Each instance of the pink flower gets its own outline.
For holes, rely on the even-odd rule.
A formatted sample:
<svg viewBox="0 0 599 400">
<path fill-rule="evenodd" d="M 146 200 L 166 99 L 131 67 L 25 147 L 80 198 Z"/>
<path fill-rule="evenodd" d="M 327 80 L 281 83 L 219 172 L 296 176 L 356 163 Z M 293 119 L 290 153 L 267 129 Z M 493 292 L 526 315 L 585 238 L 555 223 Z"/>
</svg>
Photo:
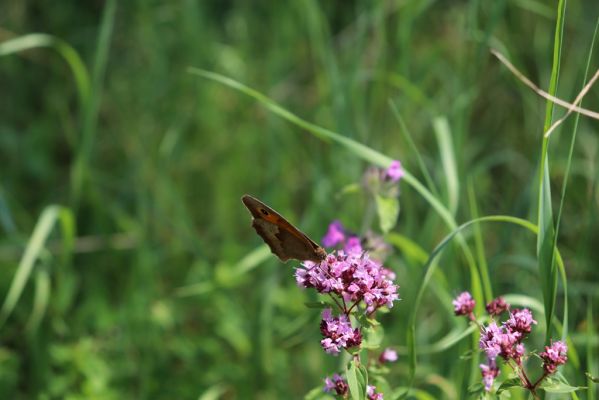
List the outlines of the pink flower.
<svg viewBox="0 0 599 400">
<path fill-rule="evenodd" d="M 567 346 L 564 342 L 560 341 L 555 341 L 557 342 L 552 342 L 550 346 L 545 346 L 545 351 L 538 355 L 544 360 L 543 368 L 547 374 L 552 374 L 556 372 L 558 366 L 566 363 L 567 359 Z"/>
<path fill-rule="evenodd" d="M 394 183 L 399 181 L 405 174 L 405 172 L 402 167 L 401 162 L 397 160 L 393 160 L 387 169 L 385 173 L 385 178 Z"/>
<path fill-rule="evenodd" d="M 379 362 L 384 363 L 394 362 L 397 361 L 398 357 L 397 352 L 391 348 L 387 348 L 380 354 L 379 358 Z"/>
<path fill-rule="evenodd" d="M 475 307 L 475 301 L 469 292 L 463 292 L 457 296 L 452 302 L 454 306 L 454 311 L 456 315 L 470 315 Z"/>
<path fill-rule="evenodd" d="M 529 333 L 531 333 L 532 325 L 538 323 L 533 318 L 530 310 L 526 309 L 518 310 L 520 309 L 515 309 L 510 313 L 510 317 L 504 324 L 507 330 L 513 332 L 517 333 L 521 339 Z"/>
<path fill-rule="evenodd" d="M 520 344 L 521 336 L 518 332 L 512 332 L 506 329 L 504 326 L 500 327 L 493 321 L 486 327 L 481 335 L 479 343 L 480 348 L 484 350 L 488 358 L 489 359 L 494 360 L 498 355 L 506 359 L 518 359 L 524 354 L 524 347 Z"/>
<path fill-rule="evenodd" d="M 505 301 L 502 297 L 498 297 L 486 305 L 486 309 L 490 316 L 497 316 L 499 315 L 503 312 L 509 309 L 510 305 L 507 303 Z"/>
<path fill-rule="evenodd" d="M 500 341 L 499 337 L 503 334 L 502 330 L 497 325 L 495 322 L 491 322 L 484 330 L 481 335 L 479 342 L 479 347 L 484 350 L 489 360 L 494 360 L 501 352 L 501 348 Z"/>
<path fill-rule="evenodd" d="M 336 220 L 329 225 L 328 230 L 325 236 L 323 237 L 322 242 L 325 247 L 333 247 L 340 243 L 344 242 L 346 238 L 344 228 L 340 221 Z"/>
<path fill-rule="evenodd" d="M 367 399 L 370 400 L 383 400 L 383 395 L 382 393 L 378 393 L 374 390 L 376 390 L 376 387 L 371 385 L 368 385 L 367 388 Z"/>
<path fill-rule="evenodd" d="M 331 309 L 325 309 L 322 314 L 322 319 L 320 327 L 321 332 L 324 337 L 321 341 L 321 345 L 325 351 L 330 354 L 337 355 L 342 348 L 348 348 L 358 346 L 361 344 L 362 338 L 359 328 L 353 329 L 351 323 L 346 315 L 341 315 L 333 318 Z"/>
<path fill-rule="evenodd" d="M 363 251 L 360 238 L 356 236 L 350 236 L 345 243 L 343 248 L 346 253 L 357 253 L 359 254 L 363 252 Z"/>
<path fill-rule="evenodd" d="M 332 293 L 337 295 L 347 302 L 357 304 L 363 301 L 366 306 L 366 314 L 370 314 L 383 306 L 392 307 L 394 301 L 398 300 L 398 286 L 393 283 L 394 274 L 379 263 L 370 259 L 367 253 L 346 253 L 341 250 L 330 254 L 319 265 L 308 261 L 303 263 L 302 268 L 297 269 L 295 275 L 298 286 L 308 288 L 314 288 L 320 293 Z"/>
<path fill-rule="evenodd" d="M 332 378 L 325 378 L 325 385 L 323 391 L 328 393 L 334 390 L 336 394 L 342 396 L 348 393 L 349 388 L 347 382 L 338 374 L 334 374 Z"/>
<path fill-rule="evenodd" d="M 488 359 L 488 364 L 480 364 L 481 372 L 485 389 L 488 393 L 491 390 L 494 380 L 499 374 L 499 370 L 496 365 L 495 359 Z"/>
</svg>

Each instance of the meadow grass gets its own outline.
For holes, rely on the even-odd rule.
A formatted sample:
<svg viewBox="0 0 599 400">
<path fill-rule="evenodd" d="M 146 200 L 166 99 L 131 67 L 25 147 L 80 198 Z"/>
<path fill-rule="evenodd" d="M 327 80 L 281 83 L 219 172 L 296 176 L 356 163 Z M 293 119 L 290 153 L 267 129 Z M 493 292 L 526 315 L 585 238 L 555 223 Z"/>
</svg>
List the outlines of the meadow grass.
<svg viewBox="0 0 599 400">
<path fill-rule="evenodd" d="M 9 0 L 0 19 L 0 282 L 3 303 L 0 312 L 0 398 L 274 398 L 321 397 L 323 377 L 345 369 L 347 357 L 332 357 L 320 349 L 319 310 L 304 306 L 320 298 L 295 286 L 293 263 L 282 265 L 253 233 L 239 197 L 248 192 L 265 200 L 314 238 L 321 238 L 333 218 L 359 233 L 377 224 L 362 224 L 368 203 L 358 187 L 364 170 L 373 165 L 384 168 L 398 158 L 407 170 L 400 184 L 401 211 L 397 224 L 385 237 L 395 250 L 387 265 L 396 272 L 402 300 L 379 318 L 385 330 L 383 346 L 394 346 L 401 358 L 389 368 L 387 398 L 463 399 L 480 379 L 477 328 L 454 316 L 451 299 L 464 290 L 471 291 L 479 308 L 501 293 L 515 306 L 530 307 L 539 323 L 527 345 L 540 353 L 550 338 L 564 338 L 570 347 L 568 363 L 560 372 L 570 385 L 588 387 L 577 392 L 549 394 L 544 398 L 597 398 L 597 332 L 598 254 L 597 121 L 575 114 L 547 138 L 543 134 L 564 111 L 534 94 L 489 54 L 495 47 L 546 92 L 566 100 L 574 98 L 598 66 L 596 44 L 599 8 L 594 2 L 547 3 L 532 0 L 355 2 L 211 2 L 121 3 L 110 0 L 104 3 L 28 4 Z M 584 99 L 585 108 L 599 110 L 595 88 Z M 511 389 L 511 399 L 527 399 L 525 391 Z M 540 361 L 531 357 L 530 369 L 540 375 Z"/>
</svg>

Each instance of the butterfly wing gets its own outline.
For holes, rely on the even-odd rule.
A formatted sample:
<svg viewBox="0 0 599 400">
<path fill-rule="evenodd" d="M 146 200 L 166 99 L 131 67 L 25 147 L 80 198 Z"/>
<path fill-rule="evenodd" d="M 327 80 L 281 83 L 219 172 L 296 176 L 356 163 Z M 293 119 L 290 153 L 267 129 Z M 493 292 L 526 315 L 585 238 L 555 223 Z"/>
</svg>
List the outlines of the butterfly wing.
<svg viewBox="0 0 599 400">
<path fill-rule="evenodd" d="M 308 260 L 316 262 L 319 262 L 326 257 L 326 251 L 306 235 L 293 226 L 288 221 L 275 211 L 257 199 L 248 195 L 242 196 L 242 201 L 253 217 L 252 226 L 270 248 L 273 253 L 278 256 L 281 261 L 285 262 L 290 259 L 296 259 L 302 261 Z"/>
</svg>

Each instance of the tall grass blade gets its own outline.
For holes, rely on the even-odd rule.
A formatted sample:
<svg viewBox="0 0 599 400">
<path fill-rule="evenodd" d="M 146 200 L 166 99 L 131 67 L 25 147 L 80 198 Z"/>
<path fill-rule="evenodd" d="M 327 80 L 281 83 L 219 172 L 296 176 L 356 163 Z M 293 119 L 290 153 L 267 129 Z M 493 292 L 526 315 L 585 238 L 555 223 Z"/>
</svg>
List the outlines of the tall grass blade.
<svg viewBox="0 0 599 400">
<path fill-rule="evenodd" d="M 89 96 L 87 96 L 82 113 L 82 122 L 81 141 L 71 173 L 71 195 L 72 205 L 75 211 L 77 210 L 80 197 L 83 185 L 88 172 L 88 166 L 94 139 L 96 134 L 98 112 L 101 99 L 102 86 L 107 62 L 110 42 L 114 23 L 116 8 L 116 0 L 108 0 L 105 6 L 101 24 L 92 72 L 91 87 Z"/>
<path fill-rule="evenodd" d="M 0 310 L 0 328 L 2 327 L 14 309 L 32 272 L 36 262 L 39 258 L 44 249 L 45 244 L 56 222 L 60 221 L 62 233 L 65 258 L 69 256 L 72 250 L 72 246 L 74 241 L 74 221 L 71 213 L 68 209 L 58 206 L 48 206 L 43 211 L 38 221 L 30 238 L 22 258 L 19 263 L 17 270 L 9 289 L 8 293 Z"/>
<path fill-rule="evenodd" d="M 479 224 L 475 224 L 473 229 L 474 231 L 475 248 L 477 257 L 478 264 L 486 302 L 490 301 L 494 298 L 492 290 L 491 280 L 489 275 L 488 266 L 484 249 L 484 243 L 481 230 Z M 473 219 L 480 218 L 473 185 L 471 179 L 468 182 L 468 193 L 471 217 Z"/>
<path fill-rule="evenodd" d="M 86 103 L 89 96 L 90 84 L 89 73 L 84 63 L 76 50 L 66 42 L 52 35 L 40 33 L 33 33 L 20 36 L 0 43 L 0 56 L 9 55 L 36 48 L 44 47 L 53 49 L 64 59 L 71 70 L 75 82 L 79 97 L 80 104 L 82 105 Z"/>
<path fill-rule="evenodd" d="M 539 234 L 537 238 L 537 254 L 540 279 L 544 302 L 547 328 L 546 337 L 547 344 L 552 336 L 551 322 L 554 312 L 557 289 L 557 274 L 554 257 L 555 229 L 552 207 L 548 155 L 548 138 L 543 136 L 541 151 L 541 157 L 539 173 L 538 214 L 538 222 Z M 548 94 L 556 95 L 560 68 L 561 49 L 565 16 L 566 0 L 560 0 L 558 4 L 554 43 L 553 63 Z M 543 133 L 551 127 L 554 106 L 553 102 L 547 101 Z"/>
<path fill-rule="evenodd" d="M 562 188 L 558 210 L 556 218 L 556 224 L 554 241 L 553 246 L 557 248 L 557 242 L 565 200 L 569 179 L 574 150 L 578 129 L 580 114 L 577 113 L 574 118 L 574 125 L 572 129 L 572 134 L 566 166 L 563 179 Z M 588 53 L 583 83 L 582 86 L 585 87 L 589 74 L 594 47 L 599 29 L 599 19 L 598 17 Z M 564 288 L 564 311 L 563 322 L 564 328 L 562 332 L 562 337 L 567 336 L 568 328 L 568 302 L 567 281 L 566 281 L 565 272 L 562 279 Z"/>
<path fill-rule="evenodd" d="M 45 265 L 41 265 L 36 269 L 35 276 L 35 287 L 33 307 L 32 313 L 26 326 L 26 330 L 29 335 L 34 334 L 37 330 L 46 312 L 50 296 L 50 277 L 49 272 Z"/>
<path fill-rule="evenodd" d="M 395 103 L 391 100 L 388 100 L 393 114 L 397 120 L 400 126 L 400 131 L 408 143 L 411 151 L 416 157 L 420 171 L 422 174 L 430 191 L 438 198 L 440 197 L 437 189 L 425 163 L 418 148 L 414 142 L 408 128 Z"/>
<path fill-rule="evenodd" d="M 459 198 L 459 184 L 455 156 L 449 124 L 446 118 L 442 116 L 434 117 L 433 125 L 437 140 L 445 177 L 448 200 L 448 207 L 453 216 L 456 214 Z"/>
<path fill-rule="evenodd" d="M 595 328 L 592 303 L 593 299 L 588 297 L 587 301 L 586 320 L 586 358 L 587 380 L 587 387 L 588 385 L 587 394 L 588 400 L 596 400 L 597 387 L 598 383 L 594 382 L 592 378 L 599 376 L 599 369 L 597 366 L 597 356 L 596 345 L 593 344 L 592 338 L 598 337 L 598 333 Z"/>
</svg>

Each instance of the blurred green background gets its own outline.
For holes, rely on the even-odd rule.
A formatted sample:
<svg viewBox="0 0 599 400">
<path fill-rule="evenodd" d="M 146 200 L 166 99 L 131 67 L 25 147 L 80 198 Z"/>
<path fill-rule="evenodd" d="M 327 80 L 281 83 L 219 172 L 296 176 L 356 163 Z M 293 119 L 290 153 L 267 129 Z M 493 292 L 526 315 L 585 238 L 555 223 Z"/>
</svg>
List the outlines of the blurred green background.
<svg viewBox="0 0 599 400">
<path fill-rule="evenodd" d="M 324 354 L 319 345 L 319 311 L 303 305 L 316 296 L 295 286 L 292 263 L 284 265 L 270 255 L 252 229 L 239 197 L 248 192 L 266 201 L 317 240 L 333 218 L 358 232 L 367 204 L 363 194 L 342 190 L 359 181 L 367 164 L 353 152 L 284 121 L 244 94 L 188 72 L 190 66 L 221 73 L 255 88 L 300 117 L 356 140 L 399 161 L 423 182 L 412 140 L 432 176 L 438 197 L 461 223 L 478 215 L 508 214 L 536 221 L 536 189 L 545 101 L 523 85 L 489 53 L 489 46 L 500 50 L 537 84 L 546 89 L 551 71 L 557 2 L 541 0 L 257 1 L 4 1 L 0 10 L 0 293 L 3 304 L 0 335 L 0 398 L 189 399 L 299 398 L 342 367 L 341 360 Z M 558 244 L 565 261 L 569 287 L 569 330 L 579 356 L 563 372 L 574 385 L 587 385 L 585 370 L 596 374 L 597 335 L 591 317 L 599 307 L 597 154 L 599 150 L 598 121 L 580 118 Z M 387 264 L 397 273 L 402 301 L 381 318 L 386 331 L 385 342 L 401 352 L 388 380 L 395 386 L 407 386 L 406 334 L 407 322 L 427 255 L 450 230 L 426 201 L 409 186 L 401 185 L 401 215 L 390 240 L 398 246 Z M 480 243 L 466 236 L 479 261 L 488 264 L 495 294 L 520 294 L 542 303 L 533 235 L 512 225 L 481 225 Z M 423 350 L 466 322 L 452 317 L 451 297 L 470 286 L 469 272 L 458 248 L 447 250 L 419 309 L 418 340 Z M 599 10 L 598 1 L 572 1 L 567 5 L 558 96 L 570 100 L 580 91 Z M 439 351 L 421 351 L 415 384 L 422 398 L 466 398 L 473 362 L 459 359 L 473 344 L 467 338 Z M 573 127 L 572 117 L 551 137 L 549 156 L 555 208 L 559 202 Z M 593 89 L 583 102 L 585 108 L 599 110 L 598 90 Z M 398 108 L 409 132 L 401 129 L 389 101 Z M 532 338 L 531 348 L 542 349 L 542 331 Z M 456 166 L 453 184 L 446 166 L 454 160 Z M 560 285 L 557 308 L 560 317 L 564 303 Z M 591 73 L 598 68 L 599 57 L 592 56 Z M 593 387 L 580 396 L 594 398 Z"/>
</svg>

